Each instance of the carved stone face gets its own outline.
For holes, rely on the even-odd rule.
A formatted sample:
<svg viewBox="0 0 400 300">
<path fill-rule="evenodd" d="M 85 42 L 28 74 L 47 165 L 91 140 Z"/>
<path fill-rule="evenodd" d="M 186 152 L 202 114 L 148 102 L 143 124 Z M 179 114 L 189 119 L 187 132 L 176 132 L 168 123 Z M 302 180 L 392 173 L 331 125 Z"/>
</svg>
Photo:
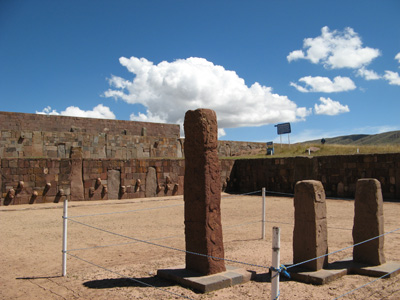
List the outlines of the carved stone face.
<svg viewBox="0 0 400 300">
<path fill-rule="evenodd" d="M 126 187 L 125 186 L 121 186 L 121 190 L 120 188 L 121 194 L 125 194 L 126 192 Z"/>
<path fill-rule="evenodd" d="M 15 196 L 15 191 L 12 187 L 8 192 L 8 197 L 9 199 L 13 199 Z"/>
<path fill-rule="evenodd" d="M 19 181 L 18 186 L 18 190 L 22 190 L 24 187 L 24 181 Z"/>
<path fill-rule="evenodd" d="M 89 196 L 93 196 L 95 191 L 96 190 L 92 187 L 90 187 L 89 190 Z"/>
<path fill-rule="evenodd" d="M 100 177 L 96 179 L 96 185 L 99 186 L 101 185 L 101 178 Z"/>
<path fill-rule="evenodd" d="M 108 187 L 107 186 L 103 186 L 103 188 L 102 193 L 105 194 L 108 192 Z"/>
<path fill-rule="evenodd" d="M 137 179 L 135 187 L 135 192 L 138 192 L 140 189 L 141 184 L 141 180 L 139 179 Z"/>
</svg>

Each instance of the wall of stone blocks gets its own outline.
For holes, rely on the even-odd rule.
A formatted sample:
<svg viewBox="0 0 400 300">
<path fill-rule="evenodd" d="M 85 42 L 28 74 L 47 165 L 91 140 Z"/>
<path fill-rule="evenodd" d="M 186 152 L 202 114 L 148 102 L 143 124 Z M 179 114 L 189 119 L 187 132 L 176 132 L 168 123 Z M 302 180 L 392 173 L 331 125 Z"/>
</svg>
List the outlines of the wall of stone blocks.
<svg viewBox="0 0 400 300">
<path fill-rule="evenodd" d="M 5 205 L 12 204 L 26 204 L 54 202 L 60 201 L 61 196 L 58 192 L 63 191 L 62 196 L 70 197 L 70 183 L 71 163 L 69 159 L 1 159 L 0 179 L 1 193 L 1 204 Z M 10 189 L 15 189 L 15 195 L 14 199 L 7 199 L 7 194 Z M 18 187 L 20 182 L 24 183 L 23 188 Z M 33 197 L 33 192 L 37 192 L 37 198 Z M 51 185 L 46 186 L 47 183 Z"/>
<path fill-rule="evenodd" d="M 340 155 L 336 156 L 279 158 L 236 160 L 232 170 L 228 187 L 228 191 L 244 193 L 258 190 L 265 186 L 268 191 L 293 194 L 294 190 L 294 186 L 297 181 L 309 179 L 318 180 L 322 182 L 327 196 L 332 197 L 339 197 L 354 198 L 356 182 L 361 178 L 375 178 L 381 181 L 383 197 L 386 199 L 400 199 L 400 153 L 394 154 Z"/>
<path fill-rule="evenodd" d="M 0 157 L 7 158 L 70 158 L 71 147 L 78 147 L 82 148 L 83 157 L 95 159 L 112 158 L 126 159 L 137 158 L 162 157 L 178 158 L 182 157 L 183 139 L 152 136 L 116 135 L 105 133 L 96 133 L 92 134 L 79 132 L 59 132 L 37 131 L 26 131 L 0 130 Z"/>
<path fill-rule="evenodd" d="M 1 205 L 35 203 L 58 202 L 66 198 L 74 201 L 79 200 L 103 200 L 166 196 L 183 194 L 184 176 L 184 159 L 78 159 L 60 158 L 50 159 L 0 158 L 0 189 Z M 340 156 L 251 159 L 220 159 L 222 190 L 234 193 L 244 193 L 260 190 L 264 186 L 269 191 L 293 194 L 295 182 L 302 180 L 311 179 L 322 181 L 327 196 L 354 198 L 356 182 L 361 178 L 376 178 L 381 182 L 383 197 L 387 199 L 400 199 L 400 154 L 344 155 Z M 113 185 L 110 171 L 117 171 L 117 190 L 114 197 L 110 197 Z M 15 196 L 11 200 L 6 196 L 12 188 L 15 192 Z M 154 172 L 154 178 L 149 177 L 151 167 Z M 24 182 L 23 189 L 19 188 L 20 181 Z M 37 196 L 33 197 L 35 191 Z"/>
<path fill-rule="evenodd" d="M 127 160 L 106 160 L 83 160 L 83 173 L 84 195 L 86 200 L 108 200 L 110 193 L 110 182 L 108 176 L 108 170 L 116 170 L 120 172 L 120 184 L 117 199 L 143 198 L 147 196 L 146 192 L 147 176 L 150 168 L 154 168 L 156 172 L 156 191 L 154 196 L 159 197 L 183 194 L 184 176 L 184 160 L 154 160 L 150 159 L 142 160 L 137 159 Z M 107 187 L 108 193 L 103 193 L 104 187 Z M 100 178 L 101 184 L 97 183 L 98 178 Z M 125 193 L 121 193 L 124 186 Z"/>
<path fill-rule="evenodd" d="M 179 158 L 183 157 L 184 139 L 153 136 L 145 136 L 119 135 L 103 133 L 64 132 L 0 130 L 0 157 L 7 158 L 69 158 L 72 147 L 82 147 L 83 158 L 99 159 L 110 158 L 124 159 L 157 157 L 158 158 Z M 266 143 L 226 141 L 219 141 L 218 151 L 220 157 L 225 157 L 249 155 L 266 154 Z"/>
<path fill-rule="evenodd" d="M 109 193 L 104 190 L 110 191 L 108 171 L 115 170 L 119 172 L 117 196 L 111 200 L 147 197 L 146 184 L 148 179 L 147 175 L 150 168 L 154 168 L 156 176 L 155 180 L 156 188 L 153 196 L 157 197 L 183 194 L 184 160 L 180 159 L 171 160 L 133 159 L 129 160 L 107 159 L 98 160 L 93 159 L 1 159 L 0 180 L 1 194 L 1 205 L 26 204 L 57 202 L 66 198 L 70 200 L 110 200 Z M 72 175 L 74 165 L 83 173 L 80 181 L 75 181 Z M 12 189 L 16 192 L 13 199 L 9 199 L 8 192 Z M 71 191 L 79 191 L 82 187 L 83 193 L 82 198 Z M 18 188 L 21 181 L 23 182 L 23 189 Z M 33 197 L 34 190 L 38 196 Z M 124 186 L 124 194 L 122 192 Z"/>
<path fill-rule="evenodd" d="M 227 141 L 220 140 L 218 143 L 218 155 L 221 157 L 229 157 L 255 155 L 261 154 L 265 155 L 267 151 L 266 143 L 249 142 L 231 141 Z"/>
<path fill-rule="evenodd" d="M 70 158 L 71 147 L 82 147 L 83 158 L 90 159 L 99 159 L 110 158 L 121 159 L 144 158 L 183 158 L 184 139 L 180 139 L 180 125 L 124 121 L 56 116 L 4 112 L 0 112 L 0 157 L 5 158 Z M 226 141 L 219 141 L 218 151 L 220 157 L 262 154 L 266 153 L 266 143 Z"/>
<path fill-rule="evenodd" d="M 144 122 L 136 122 L 117 120 L 86 118 L 61 116 L 5 112 L 0 111 L 0 122 L 2 130 L 24 131 L 65 132 L 78 132 L 91 134 L 106 133 L 117 135 L 123 134 L 126 135 L 149 136 L 156 136 L 170 138 L 179 138 L 180 134 L 180 126 L 175 124 L 164 124 Z"/>
</svg>

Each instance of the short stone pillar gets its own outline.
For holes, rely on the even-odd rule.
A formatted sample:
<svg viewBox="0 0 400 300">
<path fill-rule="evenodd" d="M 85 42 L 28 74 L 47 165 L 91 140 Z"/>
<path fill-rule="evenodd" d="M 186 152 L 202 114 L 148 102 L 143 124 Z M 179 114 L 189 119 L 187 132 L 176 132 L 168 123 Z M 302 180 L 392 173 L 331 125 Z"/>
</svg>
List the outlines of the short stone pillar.
<svg viewBox="0 0 400 300">
<path fill-rule="evenodd" d="M 217 152 L 218 138 L 218 128 L 216 115 L 214 111 L 207 109 L 198 109 L 194 111 L 187 111 L 184 119 L 185 142 L 184 147 L 185 163 L 184 198 L 185 206 L 184 210 L 185 218 L 185 230 L 186 250 L 188 251 L 207 255 L 213 257 L 200 256 L 188 253 L 186 253 L 186 269 L 194 271 L 204 275 L 210 275 L 225 271 L 225 265 L 224 261 L 216 258 L 224 258 L 224 253 L 220 206 L 221 196 L 220 167 Z"/>
<path fill-rule="evenodd" d="M 359 179 L 356 186 L 355 205 L 355 210 L 353 230 L 353 238 L 354 244 L 356 244 L 380 235 L 384 233 L 383 200 L 382 196 L 381 185 L 379 181 L 375 179 Z M 384 236 L 381 237 L 362 244 L 353 248 L 353 261 L 355 262 L 364 263 L 373 266 L 380 265 L 385 263 L 384 250 Z"/>
<path fill-rule="evenodd" d="M 295 220 L 293 236 L 293 261 L 295 264 L 324 255 L 328 253 L 327 226 L 326 209 L 325 192 L 321 182 L 313 180 L 304 180 L 296 183 L 295 188 L 294 204 L 295 214 Z M 328 265 L 328 257 L 327 256 L 311 261 L 298 266 L 315 272 Z"/>
</svg>

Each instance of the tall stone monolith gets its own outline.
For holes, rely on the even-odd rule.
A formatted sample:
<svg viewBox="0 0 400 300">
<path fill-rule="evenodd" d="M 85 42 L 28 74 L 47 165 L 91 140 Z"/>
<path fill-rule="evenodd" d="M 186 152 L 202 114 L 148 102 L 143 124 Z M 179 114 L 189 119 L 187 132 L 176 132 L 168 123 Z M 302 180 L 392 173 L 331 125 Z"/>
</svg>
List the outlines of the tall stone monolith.
<svg viewBox="0 0 400 300">
<path fill-rule="evenodd" d="M 383 203 L 381 185 L 379 181 L 375 179 L 359 179 L 356 186 L 354 222 L 353 229 L 353 238 L 354 244 L 364 241 L 383 234 L 384 230 Z M 384 236 L 367 242 L 353 248 L 353 261 L 355 262 L 364 263 L 373 266 L 383 264 L 385 263 L 384 250 Z"/>
<path fill-rule="evenodd" d="M 295 264 L 324 255 L 328 253 L 327 226 L 326 209 L 325 192 L 321 182 L 313 180 L 304 180 L 296 183 L 295 188 L 294 204 L 295 214 L 295 220 L 293 236 L 293 261 Z M 326 256 L 312 261 L 298 266 L 313 271 L 317 271 L 328 265 L 328 257 Z"/>
<path fill-rule="evenodd" d="M 186 112 L 184 124 L 185 138 L 184 150 L 185 158 L 184 198 L 185 206 L 185 228 L 186 250 L 192 252 L 208 255 L 214 258 L 201 256 L 188 253 L 186 255 L 186 269 L 194 271 L 204 275 L 210 275 L 225 271 L 225 265 L 224 261 L 215 258 L 224 258 L 224 253 L 220 205 L 221 197 L 220 167 L 217 153 L 218 135 L 217 117 L 214 111 L 207 109 L 199 109 Z"/>
</svg>

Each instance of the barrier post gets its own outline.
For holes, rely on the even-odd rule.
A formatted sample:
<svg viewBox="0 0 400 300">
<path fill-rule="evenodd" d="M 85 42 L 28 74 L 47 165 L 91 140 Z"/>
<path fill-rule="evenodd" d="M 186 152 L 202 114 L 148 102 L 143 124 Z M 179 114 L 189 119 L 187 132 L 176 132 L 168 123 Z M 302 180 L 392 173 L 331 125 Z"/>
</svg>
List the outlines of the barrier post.
<svg viewBox="0 0 400 300">
<path fill-rule="evenodd" d="M 265 198 L 266 191 L 265 187 L 263 188 L 262 189 L 262 239 L 265 240 L 265 235 L 266 217 L 266 196 Z"/>
<path fill-rule="evenodd" d="M 278 300 L 280 295 L 279 288 L 279 281 L 280 275 L 278 269 L 279 271 L 280 265 L 280 228 L 278 227 L 273 227 L 272 252 L 272 260 L 271 281 L 271 300 Z"/>
<path fill-rule="evenodd" d="M 68 202 L 67 198 L 65 198 L 63 208 L 63 234 L 62 253 L 62 276 L 66 276 L 66 272 L 67 254 L 67 227 L 68 207 Z"/>
</svg>

